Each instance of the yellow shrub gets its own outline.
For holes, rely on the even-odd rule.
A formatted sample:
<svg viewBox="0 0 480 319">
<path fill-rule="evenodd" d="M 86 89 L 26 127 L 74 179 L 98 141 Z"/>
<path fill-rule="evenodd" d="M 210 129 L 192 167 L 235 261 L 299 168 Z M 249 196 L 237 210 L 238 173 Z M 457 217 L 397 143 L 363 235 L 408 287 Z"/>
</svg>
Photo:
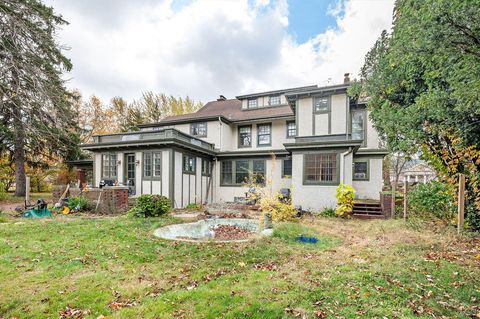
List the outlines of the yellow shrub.
<svg viewBox="0 0 480 319">
<path fill-rule="evenodd" d="M 336 197 L 337 201 L 336 214 L 341 217 L 348 217 L 352 213 L 354 204 L 355 190 L 351 185 L 340 183 L 336 190 Z"/>
<path fill-rule="evenodd" d="M 282 221 L 290 221 L 294 220 L 297 215 L 297 211 L 291 202 L 282 202 L 280 199 L 280 194 L 276 194 L 278 195 L 274 197 L 265 197 L 260 200 L 260 206 L 263 213 L 270 213 L 273 221 L 277 222 Z"/>
</svg>

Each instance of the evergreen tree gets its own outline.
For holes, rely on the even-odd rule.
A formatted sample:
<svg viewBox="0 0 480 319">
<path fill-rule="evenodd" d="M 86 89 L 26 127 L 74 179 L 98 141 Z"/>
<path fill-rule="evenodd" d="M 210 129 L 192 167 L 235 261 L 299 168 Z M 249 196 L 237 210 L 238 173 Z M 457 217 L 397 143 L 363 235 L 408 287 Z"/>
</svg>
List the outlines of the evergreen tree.
<svg viewBox="0 0 480 319">
<path fill-rule="evenodd" d="M 55 33 L 58 26 L 68 23 L 38 0 L 2 0 L 0 4 L 0 137 L 3 151 L 12 153 L 15 165 L 16 195 L 22 197 L 25 193 L 25 164 L 28 153 L 34 159 L 36 154 L 48 155 L 60 155 L 67 158 L 78 156 L 78 138 L 75 127 L 74 115 L 72 111 L 70 94 L 65 88 L 61 77 L 63 72 L 72 68 L 71 62 L 63 55 L 61 48 L 55 40 Z"/>
</svg>

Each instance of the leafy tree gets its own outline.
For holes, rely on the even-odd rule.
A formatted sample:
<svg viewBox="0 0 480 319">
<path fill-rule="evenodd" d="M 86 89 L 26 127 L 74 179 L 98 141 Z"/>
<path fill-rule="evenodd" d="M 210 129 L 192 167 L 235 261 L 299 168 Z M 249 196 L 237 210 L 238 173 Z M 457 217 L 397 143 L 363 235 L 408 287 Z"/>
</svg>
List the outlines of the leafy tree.
<svg viewBox="0 0 480 319">
<path fill-rule="evenodd" d="M 138 125 L 144 123 L 153 123 L 158 122 L 167 116 L 178 115 L 191 113 L 196 111 L 203 106 L 200 102 L 196 102 L 187 96 L 185 98 L 170 96 L 163 94 L 159 94 L 148 91 L 143 93 L 141 98 L 129 104 L 121 97 L 114 97 L 111 101 L 111 108 L 113 108 L 117 124 L 117 129 L 122 132 L 129 131 L 134 131 L 138 130 Z"/>
<path fill-rule="evenodd" d="M 476 204 L 476 211 L 480 210 L 480 18 L 480 1 L 444 0 L 396 0 L 393 22 L 393 29 L 390 35 L 384 31 L 366 57 L 365 62 L 360 74 L 360 80 L 349 91 L 351 96 L 357 98 L 367 97 L 372 119 L 377 129 L 387 141 L 390 148 L 394 151 L 412 154 L 421 150 L 424 156 L 448 182 L 454 184 L 459 173 L 465 173 L 467 177 L 468 199 Z"/>
<path fill-rule="evenodd" d="M 5 0 L 0 3 L 0 138 L 2 145 L 2 151 L 12 154 L 15 165 L 16 195 L 22 197 L 25 193 L 25 164 L 28 154 L 42 154 L 48 156 L 56 155 L 68 158 L 78 156 L 78 139 L 69 96 L 61 76 L 64 70 L 71 70 L 71 63 L 62 53 L 61 48 L 55 41 L 55 33 L 58 26 L 68 23 L 38 0 Z"/>
</svg>

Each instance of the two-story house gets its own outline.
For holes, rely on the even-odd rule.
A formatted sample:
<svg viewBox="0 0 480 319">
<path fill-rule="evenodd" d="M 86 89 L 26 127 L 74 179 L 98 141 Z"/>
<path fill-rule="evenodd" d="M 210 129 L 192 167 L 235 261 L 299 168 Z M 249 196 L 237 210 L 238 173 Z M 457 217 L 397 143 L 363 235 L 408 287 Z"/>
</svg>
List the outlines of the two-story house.
<svg viewBox="0 0 480 319">
<path fill-rule="evenodd" d="M 253 175 L 261 182 L 267 179 L 274 190 L 291 188 L 294 203 L 306 210 L 318 211 L 326 207 L 336 207 L 335 190 L 339 183 L 348 183 L 355 188 L 359 199 L 378 199 L 383 184 L 382 173 L 382 162 L 387 150 L 380 148 L 378 136 L 369 119 L 365 104 L 353 103 L 348 97 L 346 91 L 349 85 L 347 77 L 345 84 L 320 87 L 314 85 L 238 96 L 234 99 L 227 99 L 222 96 L 215 101 L 209 102 L 196 113 L 168 117 L 159 122 L 141 125 L 139 132 L 94 136 L 94 143 L 82 146 L 94 154 L 93 182 L 97 187 L 101 181 L 113 181 L 130 186 L 133 194 L 161 194 L 171 199 L 175 208 L 184 207 L 190 203 L 231 202 L 245 197 L 247 180 Z"/>
</svg>

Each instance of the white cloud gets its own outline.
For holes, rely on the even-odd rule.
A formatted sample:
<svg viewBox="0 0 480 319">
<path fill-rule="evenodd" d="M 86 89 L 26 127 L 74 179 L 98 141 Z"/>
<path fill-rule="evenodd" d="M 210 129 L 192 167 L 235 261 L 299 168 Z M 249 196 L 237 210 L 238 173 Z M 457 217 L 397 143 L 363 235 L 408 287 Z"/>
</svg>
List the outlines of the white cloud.
<svg viewBox="0 0 480 319">
<path fill-rule="evenodd" d="M 178 2 L 146 0 L 136 1 L 86 1 L 50 0 L 50 4 L 71 23 L 60 32 L 60 42 L 71 47 L 67 53 L 74 65 L 69 86 L 79 88 L 85 96 L 96 94 L 105 101 L 114 96 L 122 96 L 128 99 L 138 98 L 142 91 L 151 90 L 180 96 L 187 95 L 204 102 L 214 99 L 219 93 L 231 97 L 248 92 L 311 84 L 325 84 L 330 77 L 333 82 L 341 82 L 344 72 L 358 73 L 366 52 L 373 44 L 382 30 L 390 27 L 393 0 L 352 0 L 340 3 L 329 11 L 336 17 L 337 25 L 305 43 L 298 43 L 287 33 L 288 19 L 288 6 L 285 1 L 272 2 L 267 0 L 247 1 L 183 1 L 179 7 Z"/>
</svg>

